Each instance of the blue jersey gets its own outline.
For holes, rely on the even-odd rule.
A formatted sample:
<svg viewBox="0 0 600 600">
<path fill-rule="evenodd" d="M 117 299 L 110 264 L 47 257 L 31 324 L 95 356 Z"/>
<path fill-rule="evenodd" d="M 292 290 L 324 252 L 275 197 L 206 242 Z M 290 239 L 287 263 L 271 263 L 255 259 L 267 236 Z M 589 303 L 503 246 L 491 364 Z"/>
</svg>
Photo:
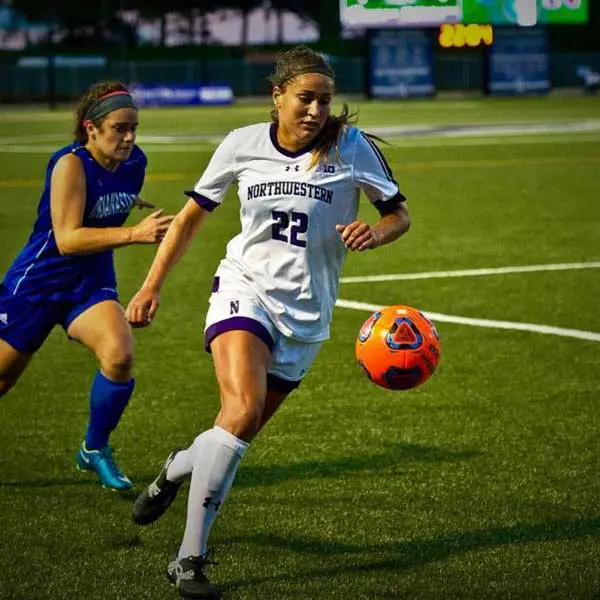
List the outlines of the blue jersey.
<svg viewBox="0 0 600 600">
<path fill-rule="evenodd" d="M 38 215 L 30 238 L 9 269 L 3 282 L 4 292 L 12 296 L 20 296 L 32 301 L 81 301 L 95 290 L 104 288 L 117 289 L 112 250 L 83 255 L 62 256 L 57 247 L 51 220 L 50 195 L 52 171 L 58 160 L 67 153 L 75 153 L 80 159 L 84 168 L 86 196 L 82 227 L 121 227 L 126 220 L 143 185 L 147 160 L 142 150 L 136 145 L 128 160 L 120 164 L 114 172 L 108 171 L 95 160 L 87 149 L 76 143 L 60 149 L 50 159 L 46 172 L 45 183 L 38 209 Z"/>
</svg>

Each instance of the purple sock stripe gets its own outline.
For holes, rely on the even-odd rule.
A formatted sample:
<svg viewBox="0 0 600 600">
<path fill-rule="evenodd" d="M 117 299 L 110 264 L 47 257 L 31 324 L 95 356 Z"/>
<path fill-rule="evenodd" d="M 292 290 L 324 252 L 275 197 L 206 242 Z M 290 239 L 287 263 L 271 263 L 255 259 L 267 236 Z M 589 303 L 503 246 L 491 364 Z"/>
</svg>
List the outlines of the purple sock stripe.
<svg viewBox="0 0 600 600">
<path fill-rule="evenodd" d="M 223 333 L 234 330 L 242 330 L 247 331 L 255 335 L 265 343 L 271 352 L 274 345 L 274 340 L 266 328 L 262 324 L 255 320 L 247 317 L 233 317 L 217 322 L 208 327 L 205 333 L 205 348 L 208 353 L 211 353 L 210 345 L 214 338 Z"/>
</svg>

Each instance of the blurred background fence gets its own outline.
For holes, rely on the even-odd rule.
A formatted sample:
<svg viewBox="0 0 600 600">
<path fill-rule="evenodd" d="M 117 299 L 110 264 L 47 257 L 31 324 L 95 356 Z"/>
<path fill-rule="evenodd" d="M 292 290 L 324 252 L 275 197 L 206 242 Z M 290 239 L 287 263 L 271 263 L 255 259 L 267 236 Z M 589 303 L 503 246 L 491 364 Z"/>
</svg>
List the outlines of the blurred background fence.
<svg viewBox="0 0 600 600">
<path fill-rule="evenodd" d="M 266 94 L 270 88 L 266 78 L 271 72 L 273 62 L 250 62 L 240 58 L 231 59 L 173 60 L 155 61 L 117 60 L 94 66 L 84 65 L 56 66 L 54 72 L 45 64 L 24 67 L 16 65 L 0 66 L 0 100 L 7 102 L 46 100 L 52 90 L 58 100 L 71 100 L 77 98 L 92 82 L 107 78 L 121 80 L 129 84 L 140 82 L 159 82 L 166 84 L 202 83 L 207 84 L 219 83 L 230 85 L 236 97 Z M 481 91 L 483 86 L 483 68 L 484 58 L 482 54 L 473 55 L 435 56 L 433 65 L 436 87 L 440 91 Z M 556 88 L 581 86 L 581 79 L 577 74 L 578 65 L 585 64 L 600 71 L 600 53 L 552 53 L 550 57 L 550 74 L 552 86 Z M 366 60 L 360 57 L 335 57 L 332 61 L 336 71 L 336 86 L 341 93 L 352 94 L 361 94 L 365 92 Z"/>
</svg>

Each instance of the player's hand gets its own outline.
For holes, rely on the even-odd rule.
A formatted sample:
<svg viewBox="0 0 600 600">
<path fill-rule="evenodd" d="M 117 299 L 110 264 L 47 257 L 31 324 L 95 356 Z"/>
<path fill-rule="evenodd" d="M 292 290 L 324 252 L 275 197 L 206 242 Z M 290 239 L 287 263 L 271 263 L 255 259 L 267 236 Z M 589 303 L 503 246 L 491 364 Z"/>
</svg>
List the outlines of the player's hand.
<svg viewBox="0 0 600 600">
<path fill-rule="evenodd" d="M 163 210 L 159 209 L 145 218 L 133 227 L 133 240 L 135 243 L 146 244 L 159 243 L 164 237 L 170 225 L 174 218 L 174 215 L 169 215 L 163 216 Z"/>
<path fill-rule="evenodd" d="M 133 206 L 139 208 L 137 209 L 142 209 L 146 208 L 151 209 L 155 208 L 155 205 L 147 201 L 146 201 L 138 195 L 135 198 Z"/>
<path fill-rule="evenodd" d="M 379 239 L 368 223 L 361 220 L 357 220 L 347 225 L 340 224 L 336 225 L 336 230 L 340 235 L 342 241 L 348 250 L 362 251 L 375 248 L 379 245 Z"/>
<path fill-rule="evenodd" d="M 150 325 L 159 306 L 160 302 L 160 294 L 156 291 L 146 288 L 141 288 L 133 297 L 130 301 L 125 311 L 126 318 L 132 327 L 136 328 L 145 327 Z"/>
</svg>

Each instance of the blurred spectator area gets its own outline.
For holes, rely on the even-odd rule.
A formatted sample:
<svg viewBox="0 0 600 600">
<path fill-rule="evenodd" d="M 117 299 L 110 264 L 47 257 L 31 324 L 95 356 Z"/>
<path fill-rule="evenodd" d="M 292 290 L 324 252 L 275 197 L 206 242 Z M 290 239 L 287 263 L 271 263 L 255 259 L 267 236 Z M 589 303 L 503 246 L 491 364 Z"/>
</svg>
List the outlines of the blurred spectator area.
<svg viewBox="0 0 600 600">
<path fill-rule="evenodd" d="M 47 3 L 28 0 L 0 1 L 0 102 L 20 102 L 48 100 L 69 101 L 79 96 L 92 82 L 106 78 L 122 80 L 127 83 L 196 84 L 229 84 L 236 97 L 266 94 L 270 88 L 266 78 L 270 73 L 277 50 L 298 43 L 307 43 L 326 50 L 336 72 L 336 86 L 341 93 L 361 94 L 365 91 L 366 45 L 361 31 L 340 30 L 338 0 L 205 0 L 198 2 L 172 0 L 168 4 L 170 12 L 165 12 L 164 3 L 152 0 L 141 3 L 131 0 L 103 0 L 99 3 L 89 3 L 78 0 L 53 0 Z M 556 27 L 551 33 L 550 73 L 552 87 L 582 87 L 582 80 L 576 71 L 582 64 L 600 73 L 600 45 L 598 41 L 600 0 L 592 0 L 590 26 Z M 434 74 L 436 88 L 441 91 L 482 91 L 484 52 L 477 50 L 441 51 L 434 51 Z M 64 60 L 60 57 L 86 54 L 79 60 Z M 47 56 L 54 56 L 54 62 L 49 64 Z"/>
</svg>

